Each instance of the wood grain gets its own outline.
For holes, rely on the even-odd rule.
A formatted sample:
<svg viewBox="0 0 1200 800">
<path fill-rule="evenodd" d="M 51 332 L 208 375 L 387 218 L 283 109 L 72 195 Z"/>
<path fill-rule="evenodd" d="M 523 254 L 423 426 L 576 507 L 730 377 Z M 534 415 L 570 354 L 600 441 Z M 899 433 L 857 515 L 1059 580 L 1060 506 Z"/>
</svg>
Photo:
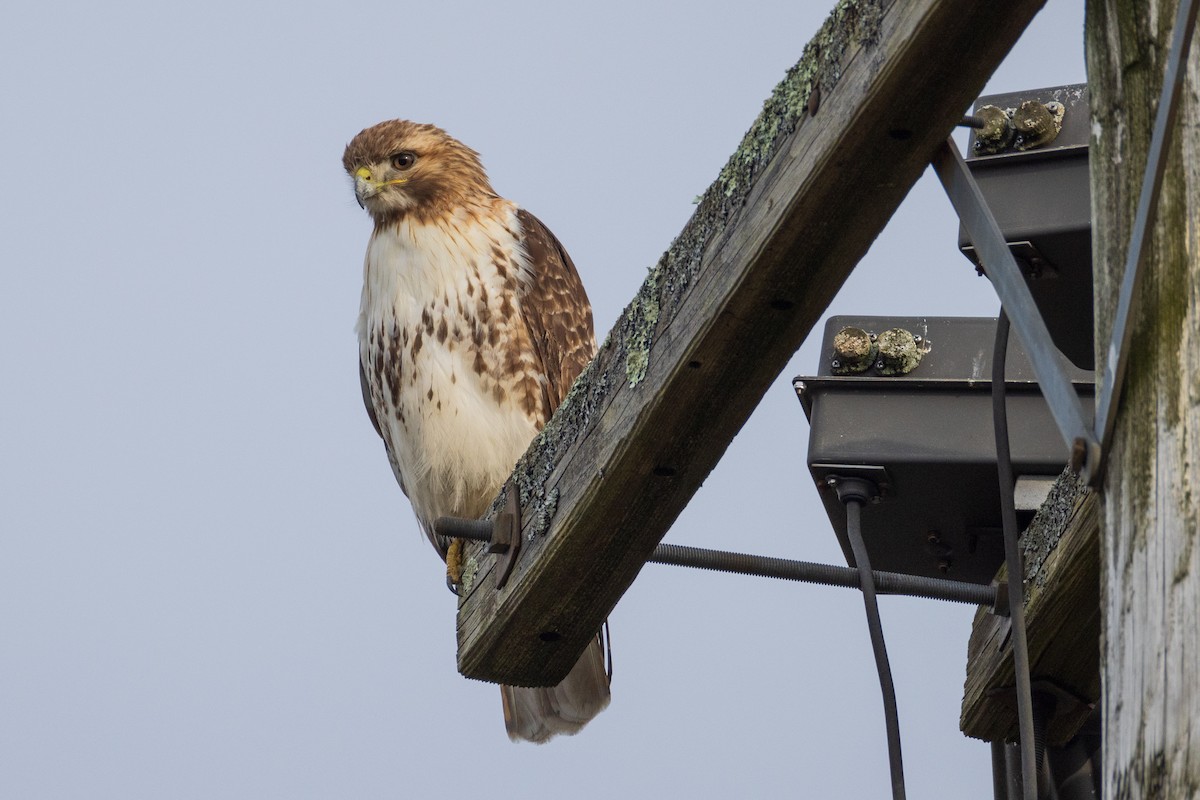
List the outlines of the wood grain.
<svg viewBox="0 0 1200 800">
<path fill-rule="evenodd" d="M 1075 734 L 1100 696 L 1099 641 L 1099 524 L 1097 495 L 1086 491 L 1074 474 L 1061 476 L 1047 501 L 1022 537 L 1026 587 L 1025 615 L 1033 685 L 1052 686 L 1063 692 L 1048 730 L 1048 740 L 1059 745 Z M 960 727 L 966 735 L 991 741 L 1014 740 L 1018 734 L 1014 688 L 1015 681 L 1009 617 L 997 617 L 981 609 L 976 616 L 968 646 L 967 669 Z M 1008 579 L 1002 567 L 998 579 Z"/>
<path fill-rule="evenodd" d="M 1184 71 L 1181 101 L 1158 198 L 1158 212 L 1132 306 L 1129 360 L 1104 478 L 1101 540 L 1104 698 L 1104 797 L 1117 798 L 1194 798 L 1200 794 L 1200 518 L 1200 299 L 1200 79 L 1200 42 L 1194 38 Z M 1174 0 L 1150 0 L 1140 3 L 1091 0 L 1087 8 L 1086 45 L 1094 135 L 1090 155 L 1098 373 L 1108 367 L 1111 332 L 1163 78 L 1179 3 Z"/>
</svg>

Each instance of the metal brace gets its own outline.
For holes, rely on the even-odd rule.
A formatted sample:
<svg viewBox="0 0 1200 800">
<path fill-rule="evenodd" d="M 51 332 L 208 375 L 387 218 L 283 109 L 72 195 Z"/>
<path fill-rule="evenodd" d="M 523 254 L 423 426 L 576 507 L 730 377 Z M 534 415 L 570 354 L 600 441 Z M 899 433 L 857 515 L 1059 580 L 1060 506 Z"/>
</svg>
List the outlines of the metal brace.
<svg viewBox="0 0 1200 800">
<path fill-rule="evenodd" d="M 1200 7 L 1198 0 L 1182 0 L 1177 10 L 1171 44 L 1135 218 L 1125 262 L 1093 430 L 1084 424 L 1081 405 L 1058 361 L 1049 333 L 1003 237 L 952 138 L 941 145 L 931 163 L 970 237 L 1012 323 L 1025 346 L 1043 394 L 1060 431 L 1069 448 L 1071 465 L 1093 487 L 1102 479 L 1105 456 L 1111 442 L 1128 362 L 1132 309 L 1141 280 L 1145 255 L 1149 248 L 1149 232 L 1155 223 L 1159 194 L 1178 109 L 1179 91 L 1185 76 L 1184 64 L 1191 44 Z M 960 124 L 977 128 L 980 120 L 965 116 Z"/>
<path fill-rule="evenodd" d="M 953 139 L 947 139 L 939 148 L 931 162 L 955 210 L 975 247 L 980 260 L 1025 348 L 1043 395 L 1067 446 L 1071 465 L 1090 482 L 1097 474 L 1100 446 L 1091 428 L 1085 423 L 1082 405 L 1063 368 L 1056 348 L 1020 270 L 977 184 L 965 163 Z"/>
</svg>

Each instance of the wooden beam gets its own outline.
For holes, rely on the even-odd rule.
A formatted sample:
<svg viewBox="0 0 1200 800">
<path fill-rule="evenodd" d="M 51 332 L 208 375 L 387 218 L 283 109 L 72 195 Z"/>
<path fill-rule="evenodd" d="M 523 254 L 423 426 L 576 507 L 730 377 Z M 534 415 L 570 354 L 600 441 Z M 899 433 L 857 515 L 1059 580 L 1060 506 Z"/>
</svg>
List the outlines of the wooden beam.
<svg viewBox="0 0 1200 800">
<path fill-rule="evenodd" d="M 1045 503 L 1021 538 L 1026 582 L 1025 616 L 1030 657 L 1030 674 L 1035 687 L 1060 691 L 1047 737 L 1051 744 L 1061 744 L 1076 733 L 1100 695 L 1099 638 L 1099 523 L 1097 495 L 1087 490 L 1075 475 L 1067 473 L 1060 477 Z M 976 615 L 968 646 L 967 670 L 960 726 L 966 735 L 991 741 L 1013 740 L 1018 735 L 1010 620 L 981 610 Z M 1004 580 L 1008 578 L 1003 567 L 998 578 Z"/>
<path fill-rule="evenodd" d="M 469 677 L 518 685 L 553 685 L 563 677 L 805 337 L 927 165 L 936 145 L 946 137 L 1044 0 L 981 4 L 968 0 L 842 0 L 775 91 L 693 216 L 651 273 L 557 413 L 517 466 L 511 482 L 521 493 L 524 545 L 513 574 L 498 592 L 490 575 L 494 558 L 473 547 L 469 555 L 458 619 L 459 671 Z"/>
</svg>

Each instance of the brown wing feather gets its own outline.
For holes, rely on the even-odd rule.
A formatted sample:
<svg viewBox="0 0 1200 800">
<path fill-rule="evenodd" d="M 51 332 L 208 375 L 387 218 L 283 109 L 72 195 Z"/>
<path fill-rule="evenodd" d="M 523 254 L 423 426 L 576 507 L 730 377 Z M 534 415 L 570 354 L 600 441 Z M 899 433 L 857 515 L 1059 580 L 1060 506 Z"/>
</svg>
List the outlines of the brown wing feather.
<svg viewBox="0 0 1200 800">
<path fill-rule="evenodd" d="M 359 371 L 360 385 L 363 401 L 368 415 L 373 427 L 377 433 L 382 438 L 383 436 L 371 398 L 367 377 L 361 359 L 359 359 Z"/>
<path fill-rule="evenodd" d="M 561 403 L 576 378 L 595 354 L 595 343 L 592 310 L 580 277 L 572 261 L 559 241 L 539 219 L 522 208 L 517 213 L 522 233 L 522 243 L 530 260 L 535 279 L 520 298 L 522 314 L 530 332 L 534 348 L 541 361 L 547 379 L 544 393 L 546 420 Z"/>
</svg>

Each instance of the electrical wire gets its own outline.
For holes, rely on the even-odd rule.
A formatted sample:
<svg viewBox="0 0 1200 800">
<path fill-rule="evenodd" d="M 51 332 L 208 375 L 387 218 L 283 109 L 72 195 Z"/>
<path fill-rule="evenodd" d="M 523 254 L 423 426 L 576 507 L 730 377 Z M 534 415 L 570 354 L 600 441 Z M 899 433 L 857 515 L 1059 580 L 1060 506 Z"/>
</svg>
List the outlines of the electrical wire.
<svg viewBox="0 0 1200 800">
<path fill-rule="evenodd" d="M 1005 377 L 1006 356 L 1010 324 L 1002 307 L 998 315 L 992 366 L 992 400 L 1005 554 L 1008 577 L 1008 586 L 1015 675 L 1016 683 L 1023 800 L 1037 800 L 1037 763 L 1029 659 L 1024 614 L 1023 566 L 1018 541 L 1014 494 L 1014 484 L 1006 410 Z"/>
<path fill-rule="evenodd" d="M 847 516 L 847 533 L 856 565 L 859 572 L 871 643 L 881 686 L 886 726 L 893 800 L 904 800 L 905 793 L 899 724 L 895 690 L 885 645 L 875 590 L 875 584 L 861 530 L 861 498 L 851 496 L 844 499 Z"/>
</svg>

